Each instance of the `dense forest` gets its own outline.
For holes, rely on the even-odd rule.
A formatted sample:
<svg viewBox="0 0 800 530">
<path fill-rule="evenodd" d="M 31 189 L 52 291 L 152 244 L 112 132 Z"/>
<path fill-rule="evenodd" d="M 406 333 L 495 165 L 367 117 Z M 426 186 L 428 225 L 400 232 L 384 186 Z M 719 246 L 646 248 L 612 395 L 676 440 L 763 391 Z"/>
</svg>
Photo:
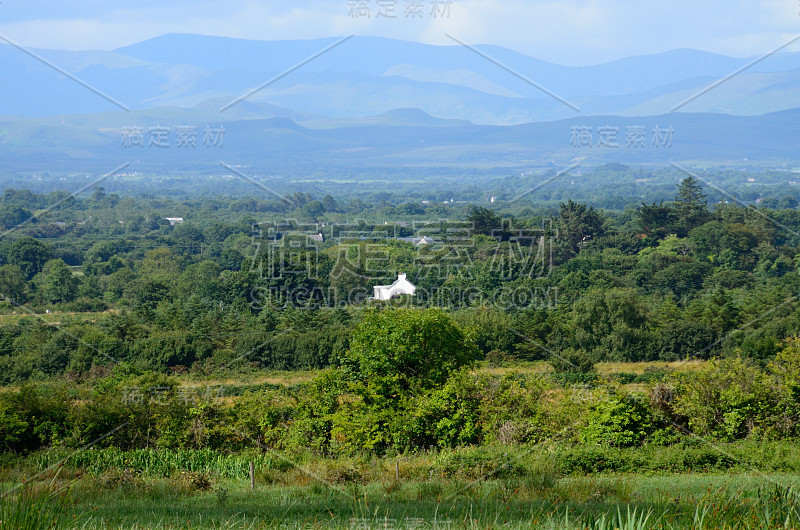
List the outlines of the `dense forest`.
<svg viewBox="0 0 800 530">
<path fill-rule="evenodd" d="M 0 290 L 4 317 L 0 329 L 0 373 L 5 383 L 88 371 L 94 366 L 124 362 L 150 370 L 209 370 L 237 359 L 274 369 L 320 368 L 335 363 L 362 311 L 368 307 L 373 285 L 390 283 L 402 271 L 418 286 L 418 296 L 389 304 L 447 308 L 462 327 L 471 329 L 482 356 L 494 352 L 524 360 L 547 359 L 553 350 L 563 357 L 585 356 L 592 360 L 645 361 L 740 355 L 764 362 L 775 356 L 778 342 L 800 330 L 795 312 L 800 212 L 722 204 L 709 208 L 698 183 L 690 178 L 682 183 L 673 202 L 642 204 L 636 209 L 610 213 L 568 200 L 551 216 L 513 217 L 479 206 L 463 206 L 443 220 L 440 212 L 407 202 L 392 208 L 408 212 L 404 221 L 343 221 L 333 197 L 317 201 L 298 193 L 297 220 L 274 215 L 261 223 L 237 213 L 239 200 L 209 200 L 187 205 L 166 200 L 121 198 L 98 190 L 86 200 L 6 190 L 0 211 L 10 229 L 0 241 Z M 19 224 L 41 209 L 61 221 Z M 185 214 L 186 221 L 172 226 L 164 217 L 177 217 L 176 212 Z M 431 238 L 432 245 L 416 245 L 412 236 Z M 40 314 L 59 314 L 57 326 Z"/>
</svg>

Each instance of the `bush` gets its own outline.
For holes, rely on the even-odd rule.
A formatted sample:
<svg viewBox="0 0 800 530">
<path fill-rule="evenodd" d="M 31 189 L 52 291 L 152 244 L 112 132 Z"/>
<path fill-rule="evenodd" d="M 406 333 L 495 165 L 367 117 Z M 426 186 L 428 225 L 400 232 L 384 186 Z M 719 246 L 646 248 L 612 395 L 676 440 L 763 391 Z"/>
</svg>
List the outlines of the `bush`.
<svg viewBox="0 0 800 530">
<path fill-rule="evenodd" d="M 596 372 L 595 366 L 594 362 L 588 353 L 582 350 L 566 349 L 557 354 L 553 353 L 550 358 L 549 361 L 554 370 L 557 374 L 566 373 L 573 373 L 588 374 Z"/>
<path fill-rule="evenodd" d="M 189 492 L 201 492 L 210 491 L 212 487 L 212 483 L 208 473 L 192 471 L 182 471 L 177 478 L 176 482 L 185 488 Z"/>
<path fill-rule="evenodd" d="M 360 470 L 347 463 L 338 464 L 334 462 L 329 464 L 324 472 L 322 477 L 326 482 L 340 485 L 357 483 L 362 484 L 366 482 L 366 478 Z"/>
<path fill-rule="evenodd" d="M 452 447 L 480 443 L 482 437 L 480 415 L 481 402 L 477 383 L 471 375 L 464 371 L 451 377 L 442 388 L 420 395 L 409 404 L 407 413 L 399 417 L 396 423 L 395 447 L 400 448 L 409 445 L 413 447 Z"/>
<path fill-rule="evenodd" d="M 587 446 L 564 449 L 556 453 L 556 467 L 562 474 L 577 474 L 582 475 L 595 473 L 628 471 L 638 467 L 637 462 L 631 462 L 631 456 L 637 456 L 633 454 L 624 454 L 618 450 L 597 446 Z"/>
<path fill-rule="evenodd" d="M 501 452 L 497 449 L 481 448 L 471 448 L 441 454 L 434 462 L 433 469 L 445 478 L 457 478 L 463 480 L 487 480 L 516 477 L 522 477 L 528 475 L 529 471 L 523 463 L 522 459 L 509 452 Z"/>
<path fill-rule="evenodd" d="M 513 356 L 509 355 L 507 352 L 495 349 L 487 353 L 485 357 L 488 366 L 493 367 L 499 367 L 511 362 L 515 360 Z"/>
<path fill-rule="evenodd" d="M 467 336 L 444 311 L 436 309 L 421 310 L 409 309 L 370 311 L 353 332 L 349 350 L 345 353 L 342 365 L 347 373 L 370 386 L 376 391 L 384 395 L 415 388 L 430 388 L 442 383 L 454 372 L 463 367 L 471 365 L 477 358 L 477 348 Z"/>
<path fill-rule="evenodd" d="M 127 490 L 139 489 L 144 487 L 145 483 L 138 473 L 135 469 L 126 468 L 124 469 L 111 469 L 104 472 L 95 479 L 95 484 L 103 490 L 114 490 L 118 489 Z"/>
<path fill-rule="evenodd" d="M 589 416 L 587 425 L 583 427 L 579 435 L 580 442 L 588 444 L 607 445 L 613 447 L 627 447 L 641 445 L 651 431 L 652 425 L 651 413 L 647 405 L 643 400 L 631 395 L 619 396 L 593 406 Z"/>
<path fill-rule="evenodd" d="M 770 430 L 773 417 L 780 418 L 780 412 L 777 408 L 779 399 L 763 373 L 744 359 L 732 358 L 723 360 L 712 361 L 708 366 L 695 372 L 676 374 L 674 378 L 675 397 L 672 406 L 676 414 L 685 418 L 690 431 L 701 436 L 711 436 L 726 441 L 730 441 L 748 436 L 752 432 Z"/>
<path fill-rule="evenodd" d="M 564 372 L 558 373 L 550 374 L 550 378 L 554 383 L 565 386 L 570 385 L 584 385 L 591 386 L 598 381 L 598 374 L 592 372 L 586 373 L 572 372 Z"/>
<path fill-rule="evenodd" d="M 480 384 L 481 404 L 481 423 L 485 443 L 498 442 L 505 445 L 537 443 L 561 429 L 561 425 L 553 425 L 548 395 L 551 385 L 544 376 L 523 376 L 507 375 L 498 380 L 487 377 L 481 379 Z"/>
</svg>

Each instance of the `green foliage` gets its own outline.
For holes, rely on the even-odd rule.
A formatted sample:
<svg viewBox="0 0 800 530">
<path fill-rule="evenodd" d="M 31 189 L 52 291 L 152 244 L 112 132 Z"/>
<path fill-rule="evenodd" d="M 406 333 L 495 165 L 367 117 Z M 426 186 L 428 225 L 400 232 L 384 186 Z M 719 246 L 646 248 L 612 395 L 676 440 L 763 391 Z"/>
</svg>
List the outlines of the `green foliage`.
<svg viewBox="0 0 800 530">
<path fill-rule="evenodd" d="M 563 428 L 557 410 L 548 406 L 547 396 L 552 387 L 544 377 L 524 377 L 511 374 L 496 380 L 484 377 L 480 382 L 480 397 L 482 438 L 485 443 L 497 442 L 505 445 L 532 444 L 543 441 Z"/>
<path fill-rule="evenodd" d="M 614 288 L 606 290 L 591 290 L 573 306 L 573 318 L 574 342 L 576 346 L 589 352 L 595 359 L 612 359 L 617 360 L 648 359 L 646 327 L 647 319 L 646 308 L 634 290 L 626 288 Z"/>
<path fill-rule="evenodd" d="M 676 195 L 675 206 L 676 213 L 678 217 L 678 225 L 679 229 L 684 235 L 693 228 L 702 224 L 708 217 L 707 204 L 700 183 L 696 178 L 690 176 L 683 179 L 678 187 L 678 191 Z"/>
<path fill-rule="evenodd" d="M 33 238 L 27 237 L 23 237 L 13 242 L 8 251 L 6 259 L 10 265 L 18 266 L 26 276 L 27 279 L 31 279 L 36 274 L 41 271 L 45 264 L 52 257 L 52 251 L 49 246 Z"/>
<path fill-rule="evenodd" d="M 2 401 L 0 404 L 0 448 L 4 453 L 17 450 L 22 447 L 21 442 L 25 442 L 25 435 L 30 425 L 24 419 L 20 410 L 8 402 Z"/>
<path fill-rule="evenodd" d="M 325 455 L 365 451 L 388 452 L 489 444 L 537 444 L 568 426 L 568 419 L 579 419 L 586 428 L 567 429 L 572 439 L 605 440 L 617 445 L 674 444 L 679 437 L 672 425 L 717 440 L 790 438 L 800 435 L 800 386 L 793 335 L 800 329 L 797 239 L 779 226 L 800 229 L 800 211 L 765 211 L 782 225 L 770 225 L 760 210 L 721 203 L 709 211 L 699 183 L 686 179 L 672 204 L 649 195 L 637 211 L 622 203 L 610 212 L 554 194 L 543 210 L 501 204 L 493 210 L 476 206 L 386 202 L 379 205 L 294 194 L 290 205 L 254 199 L 203 198 L 183 201 L 95 194 L 91 198 L 66 201 L 48 213 L 48 223 L 27 223 L 0 245 L 0 303 L 0 381 L 7 385 L 42 380 L 0 397 L 0 413 L 5 420 L 0 442 L 6 451 L 25 452 L 44 447 L 78 447 L 125 424 L 100 444 L 120 448 L 239 448 L 254 440 L 268 448 Z M 616 375 L 617 384 L 660 384 L 664 399 L 649 405 L 652 418 L 623 400 L 590 407 L 573 396 L 604 384 L 594 362 L 707 358 L 717 355 L 727 359 L 693 374 Z M 322 369 L 334 366 L 310 383 L 282 389 L 266 383 L 236 385 L 234 404 L 183 402 L 173 372 L 191 381 L 205 376 L 231 378 L 261 369 Z M 342 213 L 362 208 L 367 216 L 351 226 L 361 235 L 344 243 L 329 240 L 299 247 L 291 246 L 306 239 L 295 221 L 274 240 L 265 236 L 288 214 L 338 225 Z M 406 271 L 419 288 L 419 296 L 363 309 L 349 295 L 390 279 L 396 270 Z M 554 375 L 481 377 L 465 371 L 482 355 L 505 371 L 515 358 L 552 361 Z M 427 222 L 441 234 L 426 251 L 385 235 L 415 235 L 409 225 L 385 223 L 387 212 Z M 2 196 L 4 214 L 41 210 L 65 198 L 64 194 L 42 195 L 13 191 Z M 125 386 L 165 386 L 164 403 L 124 401 Z M 476 228 L 467 246 L 450 245 L 445 218 L 466 220 Z M 370 250 L 385 259 L 386 277 L 370 278 Z M 278 241 L 297 251 L 273 260 Z M 163 216 L 186 215 L 187 222 L 171 228 Z M 761 364 L 736 364 L 732 357 L 747 357 Z M 253 235 L 256 213 L 266 232 Z M 598 177 L 624 168 L 605 167 L 597 170 Z M 107 378 L 108 365 L 125 362 Z"/>
<path fill-rule="evenodd" d="M 566 245 L 567 256 L 577 253 L 585 245 L 592 240 L 600 237 L 605 234 L 604 215 L 593 207 L 574 202 L 570 199 L 565 203 L 561 203 L 558 220 L 560 232 L 558 241 Z"/>
<path fill-rule="evenodd" d="M 638 227 L 648 235 L 653 237 L 662 238 L 675 231 L 678 218 L 677 213 L 669 206 L 664 206 L 662 201 L 661 205 L 654 203 L 649 205 L 642 203 L 637 210 L 637 221 Z"/>
<path fill-rule="evenodd" d="M 494 236 L 498 234 L 501 228 L 502 221 L 500 216 L 496 213 L 486 208 L 472 205 L 467 216 L 467 221 L 471 223 L 475 234 Z"/>
<path fill-rule="evenodd" d="M 774 388 L 769 385 L 764 373 L 742 358 L 733 358 L 712 361 L 706 368 L 688 373 L 674 374 L 675 393 L 674 412 L 684 418 L 690 431 L 701 436 L 709 435 L 722 440 L 729 441 L 745 437 L 768 428 L 768 417 L 778 412 L 773 409 L 777 403 L 774 394 Z"/>
<path fill-rule="evenodd" d="M 10 303 L 19 305 L 25 302 L 28 298 L 29 288 L 24 273 L 20 267 L 16 265 L 4 265 L 0 267 L 0 300 L 8 300 Z"/>
<path fill-rule="evenodd" d="M 498 448 L 481 448 L 477 449 L 446 451 L 439 455 L 434 462 L 434 469 L 445 478 L 457 478 L 464 481 L 477 480 L 490 480 L 525 476 L 532 472 L 526 465 L 526 460 L 506 451 L 502 451 Z"/>
<path fill-rule="evenodd" d="M 552 353 L 549 361 L 556 374 L 595 374 L 595 364 L 590 355 L 586 352 L 582 350 L 572 349 L 566 349 L 558 353 Z"/>
<path fill-rule="evenodd" d="M 653 425 L 648 405 L 635 395 L 628 394 L 621 396 L 617 396 L 593 406 L 586 425 L 581 429 L 580 436 L 581 443 L 615 447 L 628 447 L 641 445 L 650 433 Z"/>
<path fill-rule="evenodd" d="M 436 309 L 421 310 L 411 309 L 398 309 L 385 311 L 370 311 L 354 330 L 349 349 L 344 355 L 342 363 L 347 373 L 371 390 L 385 397 L 398 390 L 427 389 L 444 382 L 451 373 L 474 362 L 477 356 L 476 348 L 472 342 L 444 311 Z"/>
<path fill-rule="evenodd" d="M 338 415 L 343 406 L 347 407 L 349 403 L 343 401 L 341 397 L 346 388 L 343 373 L 337 369 L 331 369 L 322 373 L 302 389 L 297 398 L 297 407 L 273 406 L 268 413 L 267 420 L 264 425 L 265 438 L 268 444 L 278 444 L 285 434 L 281 432 L 284 428 L 286 418 L 291 418 L 291 428 L 286 442 L 292 449 L 303 448 L 319 454 L 329 454 L 335 444 Z"/>
<path fill-rule="evenodd" d="M 408 405 L 408 411 L 398 424 L 395 446 L 400 447 L 456 447 L 480 443 L 482 438 L 480 386 L 465 370 L 452 375 L 443 386 L 428 393 L 417 396 Z"/>
<path fill-rule="evenodd" d="M 511 352 L 518 340 L 514 327 L 514 322 L 511 316 L 495 308 L 489 307 L 481 307 L 463 310 L 455 313 L 453 317 L 460 327 L 468 332 L 475 344 L 482 353 L 487 354 L 493 350 L 504 352 Z"/>
</svg>

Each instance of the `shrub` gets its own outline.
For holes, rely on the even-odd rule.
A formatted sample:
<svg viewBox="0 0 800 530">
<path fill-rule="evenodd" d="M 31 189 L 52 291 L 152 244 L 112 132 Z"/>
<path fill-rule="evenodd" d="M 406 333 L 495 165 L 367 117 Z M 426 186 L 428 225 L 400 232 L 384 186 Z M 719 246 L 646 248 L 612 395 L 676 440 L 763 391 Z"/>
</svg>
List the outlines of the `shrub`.
<svg viewBox="0 0 800 530">
<path fill-rule="evenodd" d="M 675 413 L 686 418 L 690 430 L 697 435 L 710 435 L 722 440 L 729 441 L 745 437 L 756 430 L 770 428 L 768 417 L 779 414 L 774 410 L 779 400 L 768 383 L 764 374 L 744 359 L 732 358 L 710 362 L 704 369 L 693 372 L 677 374 L 674 378 L 675 397 L 672 406 Z"/>
<path fill-rule="evenodd" d="M 495 349 L 490 351 L 486 354 L 485 359 L 489 367 L 498 367 L 503 365 L 514 361 L 514 357 L 510 355 L 504 351 Z"/>
<path fill-rule="evenodd" d="M 184 487 L 189 492 L 196 492 L 198 491 L 203 492 L 211 490 L 212 484 L 209 474 L 204 472 L 188 471 L 182 471 L 177 478 L 177 483 Z"/>
<path fill-rule="evenodd" d="M 117 490 L 115 489 L 130 490 L 144 488 L 145 483 L 136 470 L 128 468 L 123 469 L 111 469 L 104 472 L 95 479 L 95 485 L 104 490 Z"/>
<path fill-rule="evenodd" d="M 477 357 L 477 350 L 473 343 L 444 311 L 436 309 L 421 310 L 409 309 L 396 309 L 368 313 L 353 333 L 349 349 L 345 354 L 341 364 L 350 375 L 372 387 L 381 394 L 391 394 L 398 390 L 407 390 L 413 388 L 429 388 L 442 383 L 455 371 L 472 363 Z"/>
<path fill-rule="evenodd" d="M 508 452 L 501 452 L 497 449 L 481 448 L 471 448 L 441 454 L 434 462 L 434 470 L 446 478 L 456 478 L 464 480 L 487 480 L 526 476 L 528 471 L 521 460 Z"/>
<path fill-rule="evenodd" d="M 557 374 L 566 373 L 574 373 L 587 374 L 596 372 L 594 362 L 588 353 L 584 350 L 566 349 L 557 354 L 552 354 L 549 361 L 554 370 Z"/>
<path fill-rule="evenodd" d="M 486 378 L 481 379 L 481 424 L 483 428 L 484 441 L 489 442 L 497 441 L 502 444 L 524 444 L 538 442 L 560 429 L 560 425 L 551 429 L 550 414 L 551 410 L 548 406 L 547 393 L 551 386 L 545 377 L 537 376 L 522 377 L 511 374 L 498 379 Z"/>
<path fill-rule="evenodd" d="M 627 461 L 626 455 L 618 450 L 599 446 L 585 446 L 565 449 L 556 453 L 556 467 L 562 474 L 590 474 L 594 473 L 627 471 L 637 466 Z"/>
<path fill-rule="evenodd" d="M 341 464 L 333 462 L 334 463 L 329 464 L 322 477 L 326 482 L 336 484 L 346 484 L 357 483 L 361 484 L 366 482 L 366 478 L 360 470 L 347 463 L 341 463 Z"/>
<path fill-rule="evenodd" d="M 477 382 L 465 371 L 452 376 L 441 389 L 417 396 L 408 406 L 408 412 L 399 417 L 396 426 L 395 447 L 401 448 L 407 445 L 415 447 L 451 447 L 479 443 L 482 437 L 480 417 L 481 404 Z"/>
<path fill-rule="evenodd" d="M 582 428 L 579 437 L 582 443 L 604 445 L 615 447 L 627 447 L 641 445 L 652 429 L 652 420 L 650 410 L 645 402 L 632 395 L 625 395 L 620 397 L 614 397 L 608 401 L 602 402 L 594 406 L 589 416 L 587 425 Z"/>
<path fill-rule="evenodd" d="M 582 385 L 592 387 L 598 380 L 598 374 L 593 372 L 587 373 L 574 372 L 574 373 L 567 372 L 550 374 L 550 378 L 554 383 L 565 386 L 570 385 Z"/>
<path fill-rule="evenodd" d="M 478 438 L 476 399 L 470 398 L 465 379 L 451 378 L 459 369 L 472 365 L 478 351 L 467 336 L 443 310 L 395 309 L 369 312 L 354 332 L 349 349 L 343 356 L 341 373 L 346 381 L 346 388 L 343 393 L 333 396 L 328 416 L 320 419 L 311 404 L 307 415 L 323 421 L 322 429 L 329 429 L 332 440 L 341 452 L 354 452 L 365 450 L 383 452 L 390 448 L 402 449 L 406 446 L 473 444 Z M 464 397 L 466 404 L 458 403 Z M 422 421 L 413 421 L 415 416 Z"/>
</svg>

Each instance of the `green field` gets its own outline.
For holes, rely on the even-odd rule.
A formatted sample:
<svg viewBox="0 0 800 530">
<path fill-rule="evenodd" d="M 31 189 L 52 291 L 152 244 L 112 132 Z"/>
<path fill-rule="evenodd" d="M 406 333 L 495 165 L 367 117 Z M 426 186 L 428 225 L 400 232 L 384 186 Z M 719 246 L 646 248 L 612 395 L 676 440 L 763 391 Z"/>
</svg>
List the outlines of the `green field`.
<svg viewBox="0 0 800 530">
<path fill-rule="evenodd" d="M 495 469 L 482 467 L 493 460 L 472 451 L 377 458 L 368 456 L 345 460 L 301 459 L 294 463 L 278 455 L 224 455 L 194 454 L 194 459 L 167 451 L 155 452 L 154 461 L 165 463 L 174 460 L 196 470 L 180 469 L 180 463 L 166 473 L 158 465 L 146 470 L 107 466 L 101 453 L 76 460 L 107 468 L 94 474 L 68 463 L 40 471 L 20 489 L 17 475 L 47 462 L 41 455 L 18 462 L 15 469 L 4 467 L 1 528 L 43 528 L 52 523 L 61 528 L 547 528 L 798 528 L 800 517 L 795 491 L 800 477 L 795 473 L 759 473 L 736 464 L 725 473 L 711 470 L 681 473 L 565 473 L 556 459 L 539 450 L 516 451 L 510 456 L 512 465 Z M 251 490 L 247 467 L 248 457 L 256 463 L 255 488 Z M 21 520 L 27 508 L 37 520 L 27 527 Z M 130 463 L 141 464 L 133 455 Z"/>
</svg>

